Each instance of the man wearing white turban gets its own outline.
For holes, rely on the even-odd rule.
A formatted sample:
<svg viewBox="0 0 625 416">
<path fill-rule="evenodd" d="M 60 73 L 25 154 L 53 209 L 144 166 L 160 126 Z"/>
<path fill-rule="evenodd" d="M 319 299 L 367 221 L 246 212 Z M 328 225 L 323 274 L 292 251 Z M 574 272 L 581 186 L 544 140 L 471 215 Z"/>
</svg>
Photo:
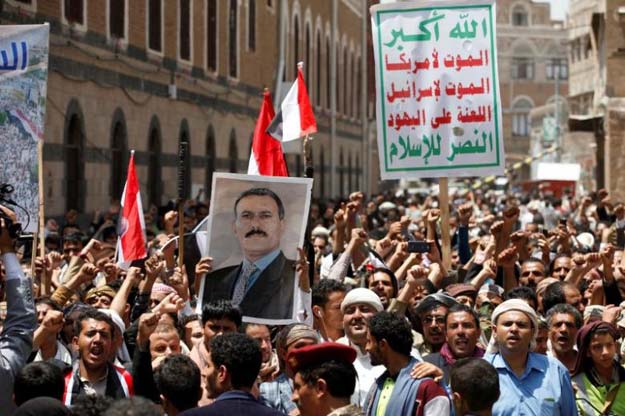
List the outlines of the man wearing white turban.
<svg viewBox="0 0 625 416">
<path fill-rule="evenodd" d="M 577 415 L 574 395 L 568 371 L 557 359 L 531 352 L 531 347 L 534 343 L 538 327 L 536 312 L 525 302 L 519 299 L 512 299 L 502 303 L 492 313 L 493 331 L 491 341 L 484 359 L 492 364 L 498 371 L 501 394 L 493 409 L 493 416 L 509 416 L 522 414 L 553 415 Z"/>
</svg>

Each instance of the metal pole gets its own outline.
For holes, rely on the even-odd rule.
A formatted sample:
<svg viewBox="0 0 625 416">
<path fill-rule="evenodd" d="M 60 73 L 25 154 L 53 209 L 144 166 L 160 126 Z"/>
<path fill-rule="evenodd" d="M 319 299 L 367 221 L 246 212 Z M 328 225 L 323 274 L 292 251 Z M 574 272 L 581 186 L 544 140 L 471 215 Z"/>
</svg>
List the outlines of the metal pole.
<svg viewBox="0 0 625 416">
<path fill-rule="evenodd" d="M 368 77 L 367 66 L 367 19 L 368 15 L 367 0 L 362 0 L 362 26 L 361 41 L 362 45 L 361 58 L 361 104 L 362 140 L 362 167 L 363 169 L 362 174 L 363 182 L 361 190 L 370 195 L 371 184 L 369 161 L 369 150 L 367 106 L 367 101 L 368 97 L 367 90 L 368 83 L 367 82 Z"/>
<path fill-rule="evenodd" d="M 332 0 L 332 17 L 331 40 L 331 47 L 329 52 L 331 65 L 330 74 L 331 89 L 330 93 L 331 103 L 330 137 L 331 145 L 331 197 L 336 197 L 338 191 L 336 174 L 337 156 L 336 118 L 337 102 L 336 90 L 337 80 L 337 63 L 336 44 L 338 36 L 337 30 L 338 26 L 338 0 Z"/>
<path fill-rule="evenodd" d="M 560 59 L 552 61 L 553 63 L 557 62 L 557 65 L 554 65 L 555 87 L 555 97 L 554 116 L 555 122 L 556 136 L 555 141 L 558 146 L 558 150 L 555 152 L 556 162 L 561 162 L 561 154 L 562 152 L 560 139 L 561 137 L 560 131 L 559 112 L 559 88 L 560 66 Z"/>
<path fill-rule="evenodd" d="M 280 0 L 278 21 L 279 29 L 279 54 L 278 71 L 276 75 L 276 79 L 274 99 L 274 103 L 280 104 L 283 75 L 285 71 L 285 60 L 286 50 L 285 46 L 286 40 L 286 25 L 288 21 L 288 17 L 286 15 L 287 0 Z"/>
</svg>

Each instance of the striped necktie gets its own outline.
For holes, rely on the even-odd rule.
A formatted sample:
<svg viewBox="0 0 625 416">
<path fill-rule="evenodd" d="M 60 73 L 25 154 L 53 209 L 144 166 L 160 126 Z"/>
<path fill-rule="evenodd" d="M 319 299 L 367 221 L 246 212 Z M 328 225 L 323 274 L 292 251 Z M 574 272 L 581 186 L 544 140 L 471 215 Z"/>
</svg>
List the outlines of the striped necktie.
<svg viewBox="0 0 625 416">
<path fill-rule="evenodd" d="M 232 299 L 232 303 L 237 306 L 241 303 L 245 295 L 246 290 L 249 279 L 252 274 L 258 270 L 258 269 L 254 263 L 243 262 L 242 270 L 236 283 Z"/>
</svg>

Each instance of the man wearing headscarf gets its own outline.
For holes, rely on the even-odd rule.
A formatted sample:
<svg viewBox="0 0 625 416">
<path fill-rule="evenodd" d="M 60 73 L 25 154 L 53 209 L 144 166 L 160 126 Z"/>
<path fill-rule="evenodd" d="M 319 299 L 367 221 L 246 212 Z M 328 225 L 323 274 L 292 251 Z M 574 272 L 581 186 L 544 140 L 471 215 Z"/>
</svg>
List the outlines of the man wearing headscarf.
<svg viewBox="0 0 625 416">
<path fill-rule="evenodd" d="M 266 405 L 272 408 L 287 414 L 297 410 L 297 406 L 292 400 L 293 389 L 291 380 L 294 376 L 286 362 L 286 358 L 290 352 L 296 349 L 320 343 L 318 332 L 312 328 L 304 324 L 292 324 L 285 327 L 278 333 L 276 341 L 276 348 L 280 369 L 280 373 L 273 381 L 261 383 L 259 388 L 260 392 L 260 400 Z"/>
<path fill-rule="evenodd" d="M 494 309 L 492 317 L 493 333 L 484 359 L 489 362 L 497 369 L 501 392 L 500 397 L 493 407 L 493 415 L 502 416 L 526 414 L 577 415 L 574 395 L 568 371 L 559 361 L 553 358 L 531 352 L 538 329 L 538 318 L 535 311 L 525 302 L 519 299 L 509 299 Z"/>
<path fill-rule="evenodd" d="M 424 357 L 431 353 L 439 352 L 445 341 L 445 317 L 450 307 L 457 303 L 455 299 L 443 293 L 437 293 L 426 296 L 420 303 L 415 310 L 419 318 L 419 322 L 421 326 L 420 331 L 423 336 L 423 342 L 418 345 L 417 348 L 421 356 Z"/>
<path fill-rule="evenodd" d="M 625 381 L 625 369 L 614 359 L 617 355 L 617 341 L 619 337 L 618 329 L 613 325 L 604 321 L 595 321 L 585 325 L 578 331 L 576 341 L 578 352 L 574 375 L 572 379 L 576 389 L 577 404 L 581 415 L 618 415 L 625 414 L 625 389 L 622 385 Z"/>
</svg>

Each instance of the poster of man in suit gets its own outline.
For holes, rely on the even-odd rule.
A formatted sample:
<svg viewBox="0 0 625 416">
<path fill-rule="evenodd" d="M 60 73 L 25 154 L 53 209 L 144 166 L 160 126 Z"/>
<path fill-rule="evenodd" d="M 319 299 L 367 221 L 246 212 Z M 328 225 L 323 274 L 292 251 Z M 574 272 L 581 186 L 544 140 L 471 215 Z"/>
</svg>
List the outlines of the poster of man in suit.
<svg viewBox="0 0 625 416">
<path fill-rule="evenodd" d="M 200 285 L 200 297 L 202 304 L 219 299 L 227 299 L 239 306 L 247 322 L 282 324 L 294 321 L 304 305 L 300 304 L 295 267 L 298 256 L 297 248 L 303 246 L 313 179 L 301 178 L 256 176 L 224 173 L 215 173 L 213 180 L 207 249 L 208 256 L 212 258 L 212 271 L 206 275 Z"/>
</svg>

